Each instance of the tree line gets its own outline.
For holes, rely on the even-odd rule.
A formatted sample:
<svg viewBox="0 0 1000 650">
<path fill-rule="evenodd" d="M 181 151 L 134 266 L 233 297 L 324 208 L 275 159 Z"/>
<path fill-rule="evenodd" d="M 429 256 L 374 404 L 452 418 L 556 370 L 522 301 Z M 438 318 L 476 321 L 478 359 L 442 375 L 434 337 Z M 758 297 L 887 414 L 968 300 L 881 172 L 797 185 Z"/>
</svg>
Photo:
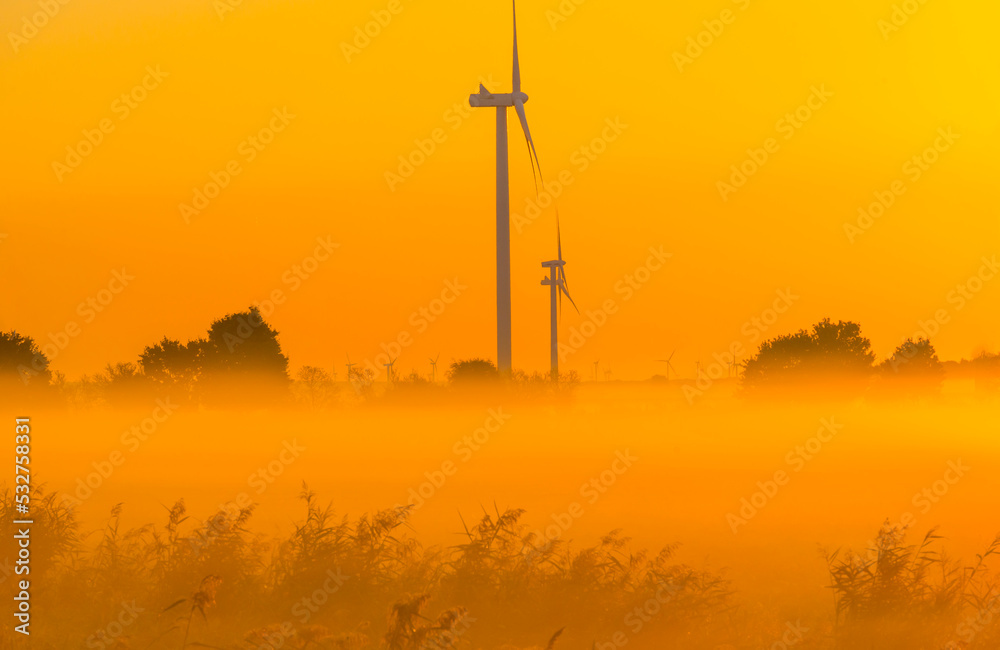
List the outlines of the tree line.
<svg viewBox="0 0 1000 650">
<path fill-rule="evenodd" d="M 292 398 L 312 406 L 331 404 L 338 389 L 330 373 L 323 368 L 306 365 L 299 370 L 294 382 L 289 374 L 289 361 L 278 340 L 279 333 L 265 319 L 256 306 L 244 311 L 229 314 L 212 322 L 205 336 L 184 342 L 166 337 L 154 344 L 146 346 L 136 360 L 109 364 L 97 374 L 84 376 L 71 386 L 60 372 L 52 372 L 49 359 L 32 338 L 14 331 L 0 332 L 0 397 L 23 398 L 54 398 L 61 395 L 72 402 L 90 403 L 103 401 L 113 405 L 123 405 L 136 400 L 156 396 L 169 396 L 173 401 L 210 406 L 239 405 L 272 405 Z M 447 384 L 453 387 L 468 387 L 499 382 L 499 373 L 491 360 L 475 358 L 452 362 L 446 374 Z M 375 372 L 359 365 L 350 368 L 347 381 L 354 395 L 363 400 L 374 396 Z M 436 385 L 414 372 L 409 375 L 392 378 L 391 383 L 395 395 L 425 393 Z M 511 383 L 521 388 L 537 388 L 547 386 L 548 376 L 517 371 Z M 577 382 L 575 372 L 562 377 L 564 384 L 570 385 Z"/>
<path fill-rule="evenodd" d="M 329 372 L 316 366 L 303 366 L 293 381 L 289 374 L 289 360 L 280 347 L 278 333 L 254 306 L 245 311 L 229 314 L 212 322 L 204 336 L 185 342 L 167 337 L 145 348 L 135 361 L 108 364 L 103 371 L 81 379 L 71 390 L 63 375 L 50 369 L 49 360 L 32 338 L 14 331 L 0 332 L 0 395 L 16 397 L 63 395 L 81 401 L 104 401 L 113 404 L 153 395 L 169 395 L 173 400 L 210 406 L 237 403 L 270 404 L 293 397 L 314 407 L 331 403 L 338 389 Z M 763 341 L 754 355 L 740 365 L 740 387 L 744 394 L 786 391 L 823 381 L 835 383 L 839 390 L 865 391 L 875 386 L 927 393 L 937 391 L 946 374 L 946 365 L 940 359 L 928 338 L 905 339 L 889 358 L 877 363 L 870 342 L 857 322 L 823 320 L 809 328 Z M 454 387 L 502 383 L 493 362 L 477 358 L 454 361 L 447 371 L 447 385 Z M 983 353 L 970 361 L 952 362 L 960 374 L 985 378 L 996 384 L 1000 378 L 1000 354 Z M 375 376 L 373 370 L 351 367 L 346 382 L 361 399 L 374 396 Z M 438 386 L 415 373 L 390 380 L 394 395 L 424 393 Z M 542 393 L 552 388 L 547 375 L 516 371 L 507 385 Z M 560 378 L 562 387 L 572 387 L 579 380 L 574 372 Z"/>
<path fill-rule="evenodd" d="M 833 322 L 827 318 L 807 328 L 762 342 L 757 352 L 742 365 L 741 388 L 748 393 L 787 390 L 799 387 L 812 387 L 820 380 L 841 390 L 859 392 L 873 389 L 897 390 L 910 393 L 930 393 L 938 391 L 947 374 L 972 377 L 994 383 L 1000 375 L 1000 354 L 982 353 L 970 361 L 942 362 L 930 340 L 922 337 L 904 339 L 887 359 L 877 362 L 870 340 L 862 334 L 861 325 L 851 321 Z"/>
</svg>

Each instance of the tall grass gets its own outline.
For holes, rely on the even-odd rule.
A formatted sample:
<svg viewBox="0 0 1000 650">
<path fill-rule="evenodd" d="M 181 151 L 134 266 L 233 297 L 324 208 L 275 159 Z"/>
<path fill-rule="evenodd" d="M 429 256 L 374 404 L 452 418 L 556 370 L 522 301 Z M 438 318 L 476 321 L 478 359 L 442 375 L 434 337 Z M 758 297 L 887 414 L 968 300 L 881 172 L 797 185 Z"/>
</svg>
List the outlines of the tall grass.
<svg viewBox="0 0 1000 650">
<path fill-rule="evenodd" d="M 949 559 L 940 548 L 941 538 L 933 528 L 917 544 L 906 544 L 906 528 L 886 522 L 866 552 L 835 552 L 829 555 L 828 561 L 836 605 L 835 616 L 835 648 L 878 648 L 887 650 L 909 648 L 954 648 L 983 649 L 1000 647 L 1000 626 L 992 622 L 970 635 L 967 620 L 989 612 L 1000 592 L 1000 579 L 987 570 L 987 561 L 1000 551 L 1000 535 L 995 539 L 971 566 L 963 566 Z"/>
<path fill-rule="evenodd" d="M 424 547 L 409 533 L 409 507 L 392 508 L 353 519 L 341 516 L 303 485 L 301 518 L 285 538 L 270 539 L 252 531 L 253 508 L 216 512 L 203 521 L 189 515 L 182 500 L 167 508 L 159 522 L 125 530 L 121 524 L 124 505 L 116 505 L 98 528 L 87 533 L 57 495 L 37 490 L 34 496 L 33 581 L 34 645 L 41 648 L 196 648 L 295 649 L 316 648 L 410 650 L 449 648 L 608 648 L 613 638 L 625 638 L 629 648 L 749 649 L 773 646 L 775 629 L 767 611 L 746 611 L 722 574 L 690 566 L 678 560 L 676 544 L 655 553 L 632 550 L 629 538 L 614 530 L 590 548 L 538 539 L 526 527 L 524 510 L 495 508 L 462 525 L 462 540 L 451 548 Z M 906 542 L 904 529 L 884 525 L 869 549 L 862 552 L 840 551 L 827 555 L 834 601 L 826 630 L 820 626 L 796 644 L 799 648 L 981 650 L 1000 647 L 1000 583 L 988 564 L 1000 550 L 998 538 L 969 566 L 947 559 L 935 530 L 913 545 Z M 2 491 L 0 534 L 11 535 L 12 494 Z M 628 617 L 656 602 L 655 613 L 637 631 Z M 0 649 L 13 648 L 12 621 L 0 620 Z"/>
</svg>

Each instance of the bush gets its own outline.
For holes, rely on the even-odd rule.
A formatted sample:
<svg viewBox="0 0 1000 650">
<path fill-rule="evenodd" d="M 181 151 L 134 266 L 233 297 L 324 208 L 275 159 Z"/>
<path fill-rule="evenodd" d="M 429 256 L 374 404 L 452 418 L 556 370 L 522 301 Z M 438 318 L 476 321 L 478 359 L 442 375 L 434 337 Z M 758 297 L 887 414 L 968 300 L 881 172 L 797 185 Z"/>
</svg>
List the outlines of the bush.
<svg viewBox="0 0 1000 650">
<path fill-rule="evenodd" d="M 492 361 L 480 358 L 455 361 L 450 365 L 447 375 L 448 381 L 453 385 L 459 386 L 466 385 L 481 385 L 494 383 L 499 380 L 499 373 Z"/>
<path fill-rule="evenodd" d="M 825 318 L 808 330 L 801 330 L 793 334 L 780 336 L 763 342 L 757 353 L 746 362 L 742 376 L 742 385 L 745 390 L 751 391 L 767 388 L 785 388 L 825 379 L 846 383 L 855 387 L 861 386 L 872 372 L 874 359 L 870 341 L 861 335 L 861 329 L 857 323 L 840 321 L 834 323 Z"/>
</svg>

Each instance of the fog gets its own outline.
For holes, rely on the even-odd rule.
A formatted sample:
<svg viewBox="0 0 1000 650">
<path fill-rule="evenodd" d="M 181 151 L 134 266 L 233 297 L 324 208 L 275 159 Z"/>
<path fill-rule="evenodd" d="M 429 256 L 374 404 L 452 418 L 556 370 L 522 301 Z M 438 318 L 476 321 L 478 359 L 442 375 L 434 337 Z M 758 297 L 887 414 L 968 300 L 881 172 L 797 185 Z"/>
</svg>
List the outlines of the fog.
<svg viewBox="0 0 1000 650">
<path fill-rule="evenodd" d="M 73 510 L 82 527 L 81 547 L 93 553 L 118 503 L 122 531 L 165 521 L 169 507 L 183 497 L 190 517 L 179 529 L 191 533 L 221 510 L 234 513 L 256 503 L 246 528 L 268 540 L 286 539 L 306 518 L 305 484 L 321 505 L 331 504 L 337 520 L 405 505 L 412 506 L 399 534 L 442 550 L 468 541 L 465 527 L 510 509 L 524 509 L 522 534 L 535 533 L 533 546 L 577 551 L 596 546 L 609 532 L 621 529 L 629 554 L 679 544 L 674 559 L 728 580 L 727 629 L 704 643 L 730 642 L 733 647 L 768 647 L 763 629 L 778 630 L 788 621 L 800 621 L 813 631 L 796 642 L 805 647 L 838 647 L 828 554 L 839 548 L 863 551 L 873 544 L 883 522 L 904 527 L 910 544 L 937 527 L 940 548 L 957 561 L 972 565 L 999 531 L 995 515 L 1000 485 L 997 401 L 953 386 L 933 398 L 827 399 L 828 390 L 751 400 L 736 394 L 734 383 L 722 381 L 691 401 L 680 382 L 583 384 L 555 399 L 496 392 L 449 394 L 425 400 L 378 396 L 364 402 L 343 399 L 327 408 L 281 407 L 204 410 L 162 398 L 118 408 L 97 407 L 50 411 L 33 416 L 35 480 Z M 496 647 L 529 636 L 541 647 L 558 628 L 568 626 L 559 644 L 578 648 L 611 641 L 615 629 L 573 629 L 573 613 L 564 621 L 501 638 L 471 626 L 456 647 Z M 387 610 L 370 623 L 373 648 L 383 632 Z M 632 644 L 641 648 L 657 636 L 651 633 Z M 347 624 L 332 616 L 330 629 Z M 441 605 L 470 607 L 472 603 L 448 602 Z M 393 603 L 407 594 L 387 594 Z"/>
</svg>

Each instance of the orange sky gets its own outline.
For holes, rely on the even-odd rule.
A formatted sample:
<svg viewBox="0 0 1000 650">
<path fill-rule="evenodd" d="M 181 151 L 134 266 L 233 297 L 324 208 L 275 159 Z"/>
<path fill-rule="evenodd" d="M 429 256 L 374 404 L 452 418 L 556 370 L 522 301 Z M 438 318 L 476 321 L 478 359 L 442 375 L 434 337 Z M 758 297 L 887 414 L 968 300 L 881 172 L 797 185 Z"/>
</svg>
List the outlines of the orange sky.
<svg viewBox="0 0 1000 650">
<path fill-rule="evenodd" d="M 408 333 L 397 369 L 428 371 L 427 357 L 494 356 L 494 118 L 491 110 L 464 108 L 481 78 L 496 92 L 510 91 L 511 9 L 503 2 L 244 0 L 227 12 L 209 0 L 53 0 L 37 31 L 24 25 L 42 10 L 37 0 L 5 0 L 0 7 L 5 42 L 0 48 L 0 112 L 6 128 L 0 170 L 1 329 L 16 328 L 42 342 L 76 323 L 52 366 L 73 378 L 113 361 L 130 360 L 163 335 L 185 339 L 203 334 L 211 320 L 281 290 L 286 300 L 271 316 L 294 368 L 374 358 L 382 345 Z M 800 4 L 791 0 L 711 0 L 683 3 L 586 1 L 557 23 L 558 0 L 522 0 L 518 7 L 521 61 L 528 116 L 546 179 L 572 178 L 559 200 L 569 285 L 584 315 L 564 310 L 563 337 L 609 299 L 617 310 L 564 365 L 589 378 L 597 358 L 620 378 L 649 376 L 673 348 L 682 375 L 735 342 L 754 343 L 750 318 L 761 317 L 783 289 L 799 296 L 767 335 L 795 330 L 826 316 L 860 321 L 881 357 L 940 310 L 947 319 L 933 340 L 945 359 L 1000 347 L 1000 281 L 971 282 L 962 301 L 952 291 L 980 273 L 981 258 L 998 254 L 999 44 L 1000 5 L 984 1 L 927 2 L 892 31 L 893 1 Z M 555 212 L 549 209 L 512 236 L 514 366 L 542 370 L 548 363 L 548 296 L 539 262 L 555 256 Z M 511 112 L 511 206 L 519 215 L 534 192 L 526 148 Z M 233 160 L 238 170 L 224 190 L 187 223 L 179 208 Z M 438 129 L 435 150 L 404 181 L 391 187 L 385 177 Z M 869 228 L 848 236 L 843 226 L 892 188 L 903 191 Z M 646 262 L 652 246 L 673 257 L 631 296 L 620 283 Z M 423 330 L 418 312 L 456 280 L 467 289 Z M 346 54 L 342 44 L 391 5 L 397 11 L 363 49 Z M 769 149 L 768 158 L 735 192 L 719 192 L 751 150 Z M 305 279 L 290 275 L 325 237 L 340 246 Z M 98 312 L 85 306 L 123 270 L 134 278 Z M 581 149 L 606 134 L 607 119 L 627 126 L 591 161 Z M 831 93 L 802 122 L 785 116 L 807 103 L 816 88 Z M 283 129 L 254 151 L 248 139 L 271 125 Z M 922 166 L 910 160 L 937 143 L 936 161 Z M 103 128 L 97 146 L 79 148 L 85 132 Z M 52 165 L 74 163 L 67 146 L 85 154 L 70 171 Z"/>
</svg>

